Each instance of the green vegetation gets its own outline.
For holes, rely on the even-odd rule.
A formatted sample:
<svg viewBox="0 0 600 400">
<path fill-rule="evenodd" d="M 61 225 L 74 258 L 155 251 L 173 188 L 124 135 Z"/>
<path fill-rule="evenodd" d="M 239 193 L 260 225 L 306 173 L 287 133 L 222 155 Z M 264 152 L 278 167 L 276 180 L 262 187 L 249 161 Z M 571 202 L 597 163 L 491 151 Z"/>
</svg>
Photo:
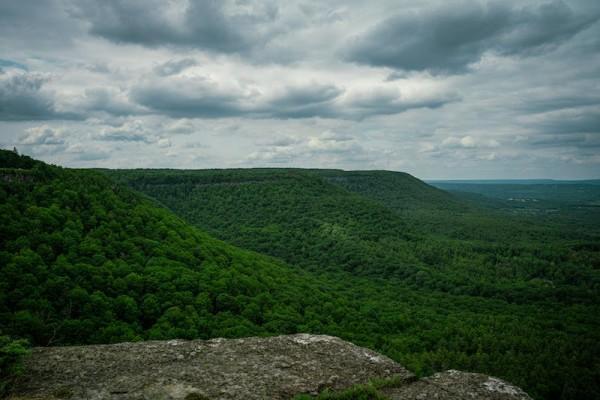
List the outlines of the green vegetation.
<svg viewBox="0 0 600 400">
<path fill-rule="evenodd" d="M 538 221 L 542 220 L 544 225 L 571 230 L 579 228 L 580 233 L 591 230 L 597 230 L 600 223 L 600 181 L 596 180 L 586 181 L 516 181 L 509 182 L 483 181 L 443 181 L 432 183 L 437 187 L 450 191 L 456 196 L 468 201 L 485 207 L 490 210 L 499 210 L 506 214 L 528 217 L 532 216 L 537 217 L 532 221 Z"/>
<path fill-rule="evenodd" d="M 275 170 L 156 171 L 149 170 L 111 172 L 112 176 L 157 200 L 190 222 L 222 239 L 239 246 L 274 256 L 311 271 L 345 271 L 357 275 L 387 279 L 396 278 L 411 287 L 525 303 L 552 298 L 562 302 L 597 303 L 600 278 L 596 268 L 600 256 L 592 244 L 600 240 L 599 230 L 580 233 L 569 227 L 546 226 L 491 213 L 460 203 L 458 199 L 406 175 L 387 172 L 345 173 L 341 171 Z"/>
<path fill-rule="evenodd" d="M 311 331 L 330 333 L 383 352 L 421 375 L 452 368 L 495 374 L 523 387 L 538 398 L 592 398 L 598 393 L 599 321 L 600 255 L 597 245 L 600 237 L 598 229 L 581 229 L 579 225 L 551 224 L 539 219 L 520 219 L 484 208 L 428 186 L 408 175 L 388 172 L 360 172 L 260 169 L 184 171 L 154 170 L 106 171 L 110 176 L 155 199 L 200 228 L 241 247 L 272 255 L 319 276 L 340 299 L 326 311 L 337 323 L 333 325 L 311 325 Z M 358 304 L 346 308 L 341 304 Z"/>
<path fill-rule="evenodd" d="M 305 332 L 332 334 L 382 352 L 423 376 L 450 368 L 494 374 L 523 387 L 537 398 L 575 399 L 599 397 L 600 316 L 598 268 L 600 264 L 597 229 L 532 223 L 482 209 L 407 176 L 381 172 L 351 174 L 337 171 L 271 170 L 189 171 L 94 171 L 57 168 L 2 150 L 0 162 L 0 330 L 12 337 L 25 339 L 34 345 L 87 344 L 149 339 L 230 337 Z M 205 231 L 248 250 L 243 250 L 209 236 Z M 126 183 L 146 196 L 120 185 Z M 403 194 L 393 194 L 401 186 Z"/>
<path fill-rule="evenodd" d="M 369 385 L 365 385 L 361 386 L 357 386 L 340 392 L 336 392 L 327 390 L 317 396 L 303 395 L 295 396 L 294 400 L 386 400 L 387 398 L 379 393 L 375 388 Z"/>
<path fill-rule="evenodd" d="M 0 334 L 0 396 L 6 395 L 11 385 L 16 378 L 23 373 L 23 367 L 22 362 L 24 357 L 29 353 L 27 340 L 16 340 L 12 339 L 8 336 Z"/>
<path fill-rule="evenodd" d="M 311 329 L 304 322 L 326 322 L 325 307 L 333 298 L 305 274 L 271 258 L 238 249 L 214 239 L 183 222 L 168 211 L 113 183 L 107 178 L 95 172 L 62 169 L 37 162 L 25 179 L 18 179 L 23 172 L 15 168 L 0 183 L 0 294 L 0 329 L 15 337 L 25 338 L 35 345 L 56 345 L 131 341 L 148 339 L 230 337 L 287 333 Z M 10 168 L 13 162 L 12 153 L 2 152 L 1 167 Z M 314 318 L 303 318 L 308 311 Z"/>
</svg>

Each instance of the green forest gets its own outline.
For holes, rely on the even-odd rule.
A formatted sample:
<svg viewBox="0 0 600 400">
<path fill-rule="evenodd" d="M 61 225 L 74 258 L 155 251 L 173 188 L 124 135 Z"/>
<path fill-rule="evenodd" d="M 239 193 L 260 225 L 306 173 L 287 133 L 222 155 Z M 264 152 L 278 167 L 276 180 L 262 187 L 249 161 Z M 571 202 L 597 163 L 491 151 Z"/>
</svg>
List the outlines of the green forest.
<svg viewBox="0 0 600 400">
<path fill-rule="evenodd" d="M 421 376 L 450 368 L 493 374 L 520 386 L 537 399 L 600 399 L 600 227 L 598 213 L 571 213 L 567 207 L 562 215 L 510 213 L 490 201 L 434 188 L 407 174 L 379 171 L 358 172 L 286 169 L 212 170 L 80 170 L 55 167 L 9 151 L 0 151 L 0 345 L 18 354 L 24 341 L 33 346 L 103 343 L 156 339 L 260 336 L 302 332 L 331 334 L 386 354 Z"/>
</svg>

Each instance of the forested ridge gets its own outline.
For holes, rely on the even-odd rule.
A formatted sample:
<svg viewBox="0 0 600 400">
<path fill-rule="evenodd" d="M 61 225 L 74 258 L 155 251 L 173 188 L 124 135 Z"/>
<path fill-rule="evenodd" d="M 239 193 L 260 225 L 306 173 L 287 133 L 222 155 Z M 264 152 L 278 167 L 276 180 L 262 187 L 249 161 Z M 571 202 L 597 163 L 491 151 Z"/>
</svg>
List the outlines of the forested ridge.
<svg viewBox="0 0 600 400">
<path fill-rule="evenodd" d="M 540 398 L 594 397 L 597 393 L 598 339 L 599 259 L 597 230 L 581 230 L 578 224 L 559 225 L 540 219 L 517 218 L 491 210 L 429 186 L 406 174 L 381 171 L 357 171 L 276 169 L 186 171 L 160 170 L 104 171 L 119 181 L 154 198 L 190 222 L 220 238 L 242 247 L 269 254 L 328 279 L 343 283 L 351 297 L 370 287 L 370 294 L 364 296 L 359 315 L 373 315 L 379 323 L 355 325 L 338 335 L 356 340 L 355 332 L 373 332 L 365 344 L 383 351 L 421 374 L 452 367 L 500 375 L 521 385 Z"/>
<path fill-rule="evenodd" d="M 471 295 L 500 298 L 512 302 L 554 299 L 566 302 L 596 302 L 600 281 L 597 269 L 599 255 L 594 246 L 600 237 L 599 231 L 578 232 L 577 227 L 545 225 L 540 220 L 522 220 L 477 208 L 405 174 L 386 172 L 349 172 L 325 170 L 250 170 L 185 171 L 147 170 L 113 171 L 112 176 L 157 200 L 190 222 L 231 243 L 277 257 L 311 271 L 345 271 L 362 276 L 398 279 L 414 287 Z"/>
<path fill-rule="evenodd" d="M 573 233 L 499 218 L 417 180 L 405 182 L 405 199 L 392 206 L 398 176 L 384 176 L 385 185 L 376 184 L 380 173 L 338 178 L 345 172 L 330 170 L 236 170 L 184 171 L 162 170 L 100 171 L 67 169 L 47 165 L 12 152 L 0 151 L 0 330 L 4 335 L 28 340 L 31 345 L 65 345 L 153 339 L 228 337 L 304 332 L 332 334 L 384 353 L 421 375 L 450 368 L 490 373 L 521 386 L 536 398 L 598 398 L 599 361 L 598 262 L 597 231 Z M 470 229 L 479 225 L 482 235 Z"/>
</svg>

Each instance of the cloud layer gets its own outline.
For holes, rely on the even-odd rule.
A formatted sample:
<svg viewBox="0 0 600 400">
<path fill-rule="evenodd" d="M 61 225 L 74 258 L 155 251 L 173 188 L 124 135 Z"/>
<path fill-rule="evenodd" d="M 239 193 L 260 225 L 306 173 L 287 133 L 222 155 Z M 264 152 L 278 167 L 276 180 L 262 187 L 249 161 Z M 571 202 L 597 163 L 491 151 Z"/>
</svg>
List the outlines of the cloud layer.
<svg viewBox="0 0 600 400">
<path fill-rule="evenodd" d="M 435 73 L 464 73 L 470 65 L 479 61 L 487 51 L 502 55 L 524 55 L 548 52 L 597 21 L 600 16 L 597 12 L 575 12 L 565 2 L 561 1 L 525 6 L 510 6 L 505 2 L 494 2 L 480 3 L 471 1 L 447 4 L 428 9 L 402 13 L 383 20 L 357 37 L 353 38 L 347 49 L 347 58 L 352 61 L 375 66 L 381 66 L 414 71 L 429 71 Z"/>
<path fill-rule="evenodd" d="M 598 177 L 600 138 L 600 3 L 590 0 L 552 0 L 504 1 L 380 0 L 376 2 L 296 0 L 283 3 L 272 0 L 130 0 L 124 1 L 26 0 L 0 3 L 0 145 L 65 165 L 80 166 L 201 168 L 206 167 L 287 166 L 405 170 L 423 178 Z"/>
</svg>

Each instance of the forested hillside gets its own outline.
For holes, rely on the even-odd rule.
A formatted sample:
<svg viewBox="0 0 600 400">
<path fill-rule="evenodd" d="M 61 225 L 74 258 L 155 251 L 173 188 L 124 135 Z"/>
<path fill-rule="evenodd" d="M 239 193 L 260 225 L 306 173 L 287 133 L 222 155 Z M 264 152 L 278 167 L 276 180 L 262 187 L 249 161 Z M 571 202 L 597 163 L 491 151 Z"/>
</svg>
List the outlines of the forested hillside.
<svg viewBox="0 0 600 400">
<path fill-rule="evenodd" d="M 151 170 L 107 171 L 112 177 L 156 199 L 189 221 L 219 237 L 240 246 L 269 254 L 321 275 L 320 279 L 340 282 L 339 292 L 360 300 L 360 309 L 356 316 L 371 315 L 377 324 L 361 323 L 336 334 L 383 351 L 421 374 L 450 367 L 498 374 L 522 385 L 537 397 L 552 398 L 594 397 L 597 393 L 598 336 L 599 260 L 597 231 L 590 230 L 582 232 L 575 227 L 546 225 L 489 211 L 429 186 L 408 175 L 385 172 L 349 172 L 326 170 L 212 170 L 190 171 Z M 357 332 L 372 332 L 367 339 L 355 336 Z"/>
<path fill-rule="evenodd" d="M 495 374 L 523 387 L 537 398 L 593 398 L 598 396 L 599 317 L 597 272 L 598 256 L 594 233 L 574 239 L 560 239 L 552 229 L 541 240 L 521 244 L 465 239 L 417 225 L 406 214 L 384 204 L 386 199 L 354 192 L 322 175 L 341 172 L 270 170 L 244 171 L 111 171 L 108 176 L 97 171 L 62 169 L 2 150 L 0 157 L 0 331 L 15 338 L 24 338 L 34 345 L 101 343 L 148 339 L 230 337 L 302 332 L 331 334 L 380 351 L 422 375 L 450 368 Z M 435 189 L 431 209 L 469 210 L 454 197 Z M 209 236 L 203 230 L 251 250 L 259 250 L 271 256 L 237 248 Z M 418 210 L 419 199 L 407 185 L 406 199 Z M 139 194 L 121 185 L 125 182 L 149 196 Z M 509 238 L 511 222 L 506 227 Z"/>
<path fill-rule="evenodd" d="M 333 298 L 304 274 L 270 258 L 235 248 L 213 238 L 188 225 L 168 211 L 116 184 L 97 172 L 53 167 L 10 152 L 1 151 L 0 210 L 0 330 L 6 334 L 27 339 L 34 345 L 54 345 L 113 342 L 145 339 L 231 337 L 310 330 L 310 323 L 325 323 L 328 317 L 323 311 Z"/>
<path fill-rule="evenodd" d="M 546 226 L 479 209 L 405 174 L 388 172 L 349 172 L 325 170 L 220 170 L 190 171 L 146 170 L 112 171 L 111 176 L 154 198 L 194 224 L 231 243 L 275 256 L 312 271 L 346 271 L 355 275 L 384 278 L 396 278 L 413 287 L 498 298 L 513 302 L 527 302 L 552 298 L 562 301 L 590 303 L 597 298 L 600 279 L 595 267 L 600 257 L 594 245 L 600 237 L 598 230 L 577 234 L 569 227 Z"/>
</svg>

